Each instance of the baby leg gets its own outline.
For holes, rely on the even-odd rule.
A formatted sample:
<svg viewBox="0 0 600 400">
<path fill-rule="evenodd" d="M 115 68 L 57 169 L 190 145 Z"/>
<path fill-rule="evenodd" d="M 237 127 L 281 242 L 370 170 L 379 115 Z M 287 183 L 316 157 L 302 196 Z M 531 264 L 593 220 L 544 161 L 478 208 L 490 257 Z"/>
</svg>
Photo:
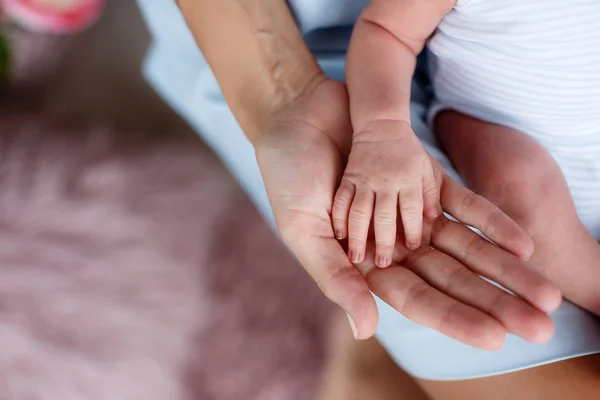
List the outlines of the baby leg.
<svg viewBox="0 0 600 400">
<path fill-rule="evenodd" d="M 565 180 L 559 167 L 548 152 L 533 139 L 510 128 L 487 123 L 455 112 L 443 112 L 436 119 L 435 127 L 439 139 L 462 178 L 470 189 L 490 200 L 510 216 L 530 234 L 535 243 L 535 252 L 528 264 L 542 273 L 559 286 L 566 298 L 596 314 L 600 314 L 600 294 L 597 290 L 600 284 L 600 270 L 597 266 L 600 259 L 600 247 L 579 220 Z"/>
</svg>

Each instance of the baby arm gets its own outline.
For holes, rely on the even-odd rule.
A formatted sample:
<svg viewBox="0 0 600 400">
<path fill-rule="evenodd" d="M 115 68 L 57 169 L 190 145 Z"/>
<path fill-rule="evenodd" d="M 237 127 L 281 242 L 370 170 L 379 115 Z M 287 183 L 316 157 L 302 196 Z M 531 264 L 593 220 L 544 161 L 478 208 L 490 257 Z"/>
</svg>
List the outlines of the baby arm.
<svg viewBox="0 0 600 400">
<path fill-rule="evenodd" d="M 363 261 L 368 230 L 373 217 L 376 243 L 376 265 L 386 268 L 391 262 L 392 251 L 396 240 L 398 211 L 402 223 L 406 244 L 409 249 L 416 249 L 421 243 L 423 215 L 433 218 L 439 214 L 439 195 L 431 164 L 428 157 L 411 128 L 409 107 L 411 83 L 418 54 L 441 20 L 455 5 L 455 0 L 373 0 L 361 15 L 355 27 L 348 54 L 347 78 L 353 133 L 352 147 L 347 166 L 335 199 L 332 213 L 334 229 L 339 240 L 348 237 L 349 259 L 356 264 Z"/>
<path fill-rule="evenodd" d="M 509 128 L 488 123 L 453 112 L 443 112 L 436 119 L 436 133 L 462 178 L 471 189 L 496 205 L 517 222 L 534 239 L 535 251 L 527 264 L 554 282 L 561 290 L 566 298 L 600 316 L 600 267 L 600 246 L 579 220 L 568 188 L 561 170 L 549 153 L 532 138 Z"/>
</svg>

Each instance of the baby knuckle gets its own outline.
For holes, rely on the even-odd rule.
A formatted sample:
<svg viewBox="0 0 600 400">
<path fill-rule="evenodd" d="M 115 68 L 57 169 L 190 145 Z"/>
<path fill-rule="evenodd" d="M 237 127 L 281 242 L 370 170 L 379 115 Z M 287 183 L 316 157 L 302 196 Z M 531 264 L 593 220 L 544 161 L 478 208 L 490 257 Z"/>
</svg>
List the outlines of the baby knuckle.
<svg viewBox="0 0 600 400">
<path fill-rule="evenodd" d="M 399 311 L 404 315 L 410 318 L 410 316 L 414 314 L 414 310 L 416 309 L 419 302 L 429 291 L 430 289 L 429 285 L 424 282 L 420 282 L 411 286 L 408 290 L 404 297 L 404 300 L 400 306 Z"/>
<path fill-rule="evenodd" d="M 478 197 L 474 192 L 470 192 L 464 196 L 462 200 L 462 203 L 459 220 L 463 220 L 465 215 L 471 210 L 476 203 Z"/>
<path fill-rule="evenodd" d="M 382 255 L 386 255 L 392 253 L 394 249 L 394 245 L 393 241 L 389 240 L 381 239 L 377 241 L 376 250 L 378 254 Z"/>
<path fill-rule="evenodd" d="M 503 215 L 502 211 L 501 210 L 496 208 L 489 216 L 485 222 L 485 223 L 482 229 L 482 232 L 487 236 L 491 235 L 495 230 L 498 223 L 498 222 Z"/>
<path fill-rule="evenodd" d="M 374 221 L 376 225 L 383 226 L 394 226 L 396 222 L 396 219 L 391 216 L 393 215 L 387 214 L 379 214 L 374 217 Z"/>
<path fill-rule="evenodd" d="M 362 236 L 362 232 L 358 232 L 355 230 L 349 232 L 348 237 L 349 244 L 349 248 L 356 250 L 360 250 L 360 248 L 362 248 L 366 241 L 366 237 Z"/>
<path fill-rule="evenodd" d="M 334 200 L 333 204 L 334 208 L 338 208 L 342 209 L 347 208 L 347 205 L 349 201 L 349 196 L 343 195 L 339 195 L 335 197 Z"/>
<path fill-rule="evenodd" d="M 473 255 L 476 255 L 481 252 L 484 248 L 485 244 L 484 239 L 478 236 L 476 236 L 467 244 L 464 250 L 463 255 L 463 262 L 467 262 L 471 259 Z"/>
<path fill-rule="evenodd" d="M 351 209 L 350 214 L 350 219 L 355 222 L 368 222 L 370 219 L 370 215 L 366 212 L 362 210 L 356 209 Z"/>
<path fill-rule="evenodd" d="M 437 195 L 438 190 L 437 185 L 435 182 L 429 182 L 424 188 L 424 194 L 427 196 Z"/>
<path fill-rule="evenodd" d="M 359 188 L 371 187 L 373 182 L 373 178 L 367 175 L 360 173 L 354 173 L 346 172 L 343 178 L 348 184 L 353 185 L 358 189 Z"/>
<path fill-rule="evenodd" d="M 402 218 L 405 222 L 407 220 L 411 221 L 415 221 L 419 219 L 422 213 L 422 212 L 418 207 L 410 206 L 404 206 L 406 207 L 401 207 L 401 212 Z"/>
<path fill-rule="evenodd" d="M 344 217 L 340 216 L 332 216 L 332 220 L 334 225 L 342 225 L 344 224 L 346 220 Z"/>
</svg>

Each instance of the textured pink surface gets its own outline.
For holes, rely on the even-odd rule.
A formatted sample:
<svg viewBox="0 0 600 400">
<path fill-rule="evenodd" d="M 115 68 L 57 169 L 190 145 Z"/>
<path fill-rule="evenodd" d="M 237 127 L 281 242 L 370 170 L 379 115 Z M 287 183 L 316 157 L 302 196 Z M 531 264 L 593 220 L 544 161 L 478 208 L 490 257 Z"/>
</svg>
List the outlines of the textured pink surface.
<svg viewBox="0 0 600 400">
<path fill-rule="evenodd" d="M 194 139 L 173 134 L 152 136 L 103 127 L 68 128 L 36 117 L 0 117 L 0 362 L 0 398 L 14 400 L 107 400 L 313 399 L 324 350 L 324 330 L 331 309 L 317 289 L 265 225 L 249 201 L 214 158 Z"/>
<path fill-rule="evenodd" d="M 25 89 L 39 88 L 40 84 L 46 84 L 54 78 L 61 64 L 65 62 L 74 40 L 72 36 L 66 37 L 46 36 L 20 29 L 11 29 L 9 36 L 12 49 L 13 47 L 10 77 L 12 85 Z"/>
</svg>

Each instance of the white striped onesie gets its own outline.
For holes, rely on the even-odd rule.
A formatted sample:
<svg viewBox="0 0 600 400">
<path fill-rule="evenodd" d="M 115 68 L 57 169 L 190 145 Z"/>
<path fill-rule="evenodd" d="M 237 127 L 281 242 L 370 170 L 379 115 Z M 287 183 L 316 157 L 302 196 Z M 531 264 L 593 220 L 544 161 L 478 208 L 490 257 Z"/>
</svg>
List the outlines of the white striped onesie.
<svg viewBox="0 0 600 400">
<path fill-rule="evenodd" d="M 443 109 L 451 109 L 476 118 L 515 129 L 533 137 L 549 151 L 559 164 L 566 178 L 581 220 L 596 238 L 600 240 L 600 0 L 458 0 L 456 6 L 443 20 L 428 45 L 431 58 L 431 74 L 436 99 L 431 116 Z"/>
</svg>

